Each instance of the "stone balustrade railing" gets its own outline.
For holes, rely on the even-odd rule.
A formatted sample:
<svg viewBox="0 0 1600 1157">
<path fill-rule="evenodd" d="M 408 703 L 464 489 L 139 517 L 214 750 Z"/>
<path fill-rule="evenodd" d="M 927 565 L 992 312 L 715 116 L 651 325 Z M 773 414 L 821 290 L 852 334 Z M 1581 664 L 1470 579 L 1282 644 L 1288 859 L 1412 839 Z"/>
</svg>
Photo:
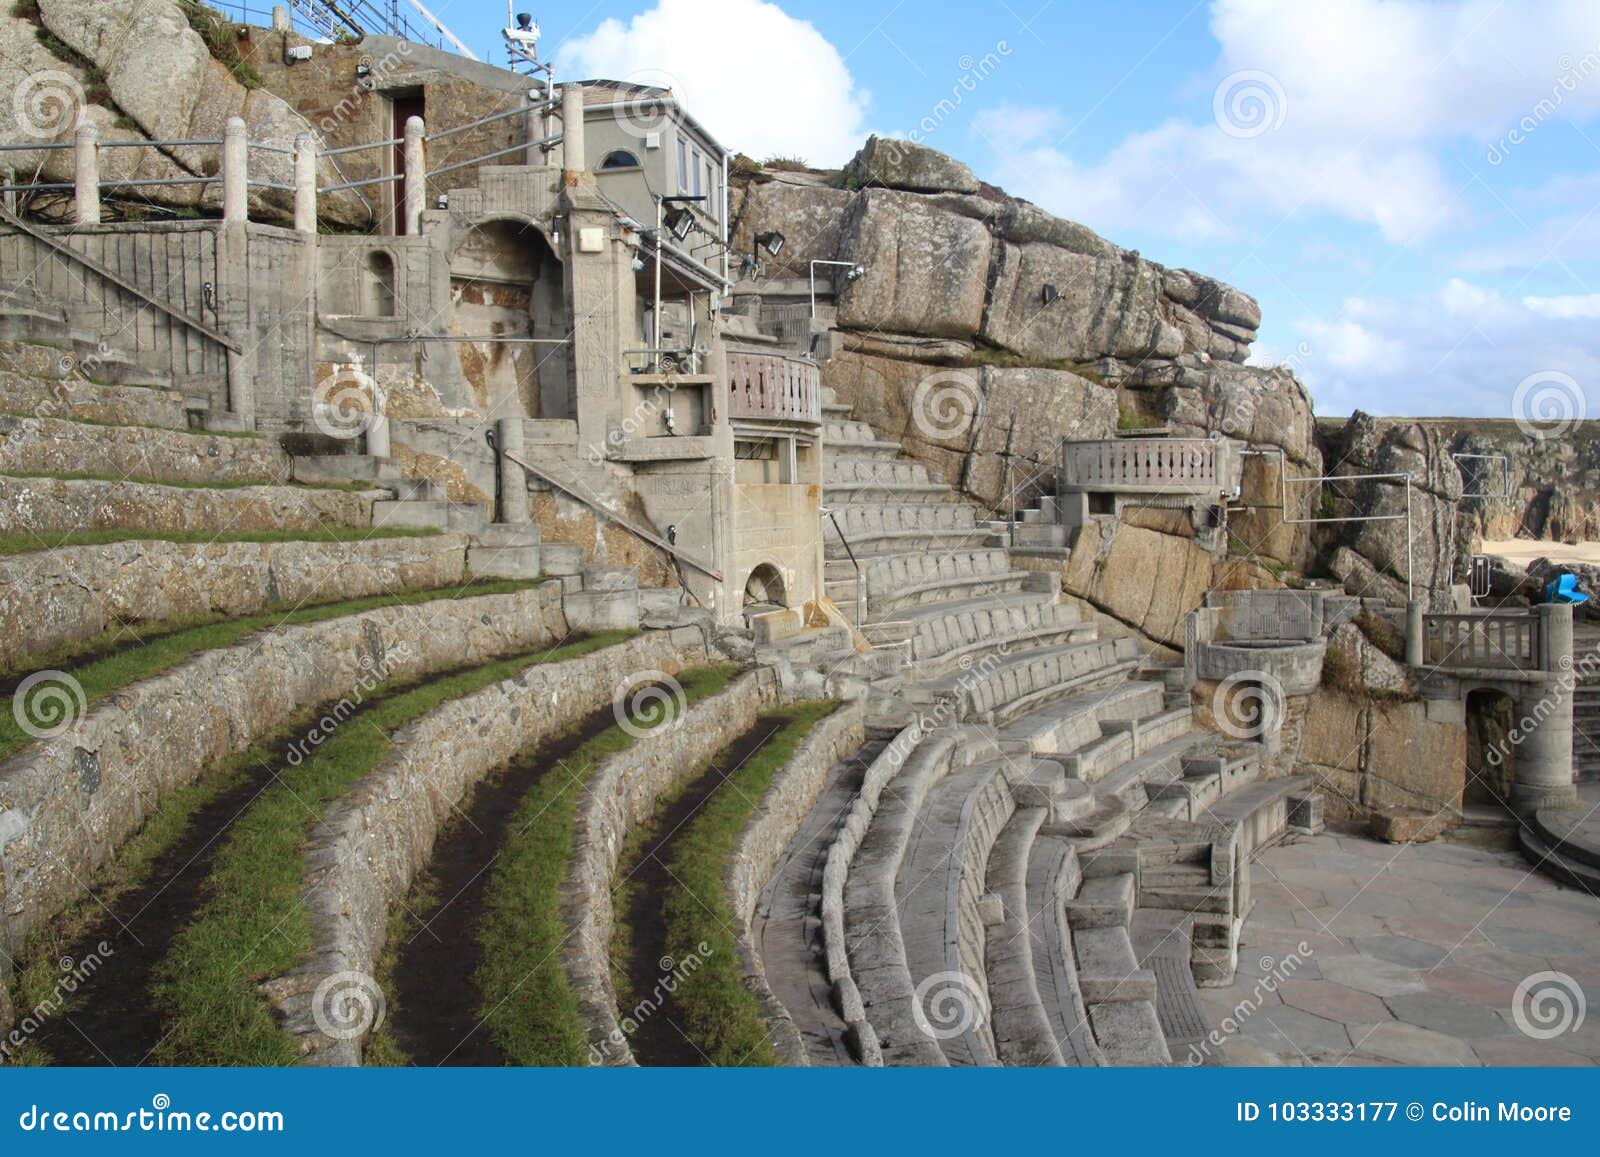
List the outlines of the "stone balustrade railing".
<svg viewBox="0 0 1600 1157">
<path fill-rule="evenodd" d="M 1530 672 L 1546 670 L 1544 641 L 1540 618 L 1534 613 L 1491 613 L 1487 614 L 1433 614 L 1424 616 L 1422 665 L 1443 670 L 1464 669 Z"/>
<path fill-rule="evenodd" d="M 1202 438 L 1123 438 L 1094 441 L 1067 441 L 1062 448 L 1063 489 L 1070 491 L 1194 495 L 1215 495 L 1231 489 L 1231 445 L 1225 441 Z"/>
<path fill-rule="evenodd" d="M 732 420 L 778 421 L 821 424 L 820 372 L 816 362 L 806 359 L 785 357 L 778 355 L 729 351 L 726 356 L 729 382 L 729 409 Z"/>
</svg>

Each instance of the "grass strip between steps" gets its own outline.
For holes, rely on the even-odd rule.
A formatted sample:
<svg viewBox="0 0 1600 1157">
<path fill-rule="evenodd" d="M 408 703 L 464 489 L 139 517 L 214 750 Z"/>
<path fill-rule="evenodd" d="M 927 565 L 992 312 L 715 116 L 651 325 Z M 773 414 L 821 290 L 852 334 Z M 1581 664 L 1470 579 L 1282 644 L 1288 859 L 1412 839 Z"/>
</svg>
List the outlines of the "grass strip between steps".
<svg viewBox="0 0 1600 1157">
<path fill-rule="evenodd" d="M 217 619 L 181 629 L 160 631 L 142 637 L 130 628 L 119 629 L 118 636 L 132 644 L 112 654 L 74 666 L 66 665 L 64 673 L 78 685 L 88 708 L 123 687 L 160 675 L 200 653 L 233 645 L 248 635 L 263 630 L 325 621 L 387 607 L 415 605 L 434 601 L 520 592 L 540 585 L 544 579 L 471 582 L 443 588 L 406 590 L 377 596 L 270 611 L 239 618 Z M 59 719 L 41 718 L 35 713 L 60 705 L 41 695 L 38 699 L 27 697 L 11 711 L 0 712 L 0 760 L 25 747 L 33 739 L 16 716 L 20 714 L 40 731 L 59 724 Z M 60 676 L 41 681 L 43 687 L 62 687 Z M 81 654 L 90 644 L 80 644 L 78 649 Z"/>
<path fill-rule="evenodd" d="M 840 706 L 837 700 L 799 703 L 760 715 L 757 724 L 782 720 L 783 725 L 737 768 L 723 768 L 725 779 L 713 789 L 675 839 L 667 869 L 679 885 L 660 898 L 665 933 L 664 956 L 680 962 L 698 961 L 695 970 L 682 969 L 670 1001 L 677 1025 L 710 1065 L 722 1067 L 776 1066 L 782 1062 L 773 1048 L 759 1002 L 745 984 L 736 931 L 740 923 L 725 889 L 724 877 L 736 843 L 775 778 L 813 729 Z M 654 822 L 644 828 L 623 864 L 636 863 L 647 847 L 663 836 Z M 680 784 L 680 792 L 723 761 L 727 751 L 720 752 Z M 613 899 L 620 913 L 632 907 L 627 883 Z M 628 942 L 615 942 L 613 959 L 625 960 L 630 950 Z M 658 817 L 674 800 L 664 797 L 657 809 Z M 652 994 L 634 993 L 629 1005 Z"/>
<path fill-rule="evenodd" d="M 589 1063 L 587 1040 L 578 1004 L 563 967 L 562 950 L 569 933 L 562 915 L 561 890 L 572 860 L 575 813 L 585 785 L 602 761 L 627 749 L 634 740 L 618 725 L 596 735 L 541 778 L 517 806 L 485 892 L 479 935 L 483 961 L 474 978 L 485 1003 L 481 1017 L 509 1064 L 521 1066 L 583 1066 Z M 726 665 L 696 669 L 678 679 L 689 705 L 722 691 L 736 672 Z M 634 726 L 658 726 L 667 719 L 640 719 Z"/>
<path fill-rule="evenodd" d="M 287 973 L 311 953 L 311 925 L 298 897 L 305 873 L 303 843 L 326 809 L 384 760 L 391 750 L 394 733 L 441 704 L 476 692 L 532 666 L 574 658 L 628 639 L 634 632 L 617 631 L 592 636 L 552 650 L 505 659 L 388 692 L 337 730 L 302 764 L 280 768 L 276 781 L 234 823 L 212 866 L 207 901 L 193 921 L 179 933 L 159 970 L 161 977 L 153 997 L 169 1010 L 168 1032 L 151 1057 L 156 1063 L 195 1065 L 293 1065 L 297 1051 L 256 985 Z"/>
<path fill-rule="evenodd" d="M 12 556 L 74 547 L 150 541 L 181 544 L 282 543 L 298 542 L 342 544 L 377 539 L 435 537 L 444 532 L 433 528 L 387 528 L 329 526 L 300 530 L 281 530 L 250 532 L 178 531 L 157 531 L 114 529 L 57 533 L 37 532 L 0 535 L 0 556 Z"/>
</svg>

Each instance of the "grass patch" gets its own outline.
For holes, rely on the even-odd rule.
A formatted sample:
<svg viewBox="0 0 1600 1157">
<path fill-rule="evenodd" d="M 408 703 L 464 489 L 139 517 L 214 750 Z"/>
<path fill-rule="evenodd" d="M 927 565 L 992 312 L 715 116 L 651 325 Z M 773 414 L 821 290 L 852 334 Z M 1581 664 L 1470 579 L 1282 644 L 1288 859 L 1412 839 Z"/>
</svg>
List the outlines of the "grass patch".
<svg viewBox="0 0 1600 1157">
<path fill-rule="evenodd" d="M 161 967 L 154 997 L 170 1011 L 168 1033 L 152 1057 L 157 1063 L 217 1065 L 294 1065 L 296 1048 L 256 989 L 260 982 L 286 973 L 310 954 L 310 921 L 298 898 L 305 871 L 302 844 L 324 810 L 385 759 L 391 750 L 393 734 L 437 706 L 509 678 L 531 665 L 566 660 L 622 641 L 632 632 L 609 632 L 548 651 L 504 659 L 411 686 L 396 684 L 368 704 L 354 725 L 341 727 L 298 767 L 281 768 L 276 782 L 235 822 L 217 856 L 208 882 L 209 898 L 193 922 L 179 933 Z"/>
<path fill-rule="evenodd" d="M 245 617 L 221 620 L 142 638 L 138 644 L 70 668 L 65 672 L 78 684 L 89 707 L 121 688 L 161 674 L 202 652 L 234 645 L 244 637 L 262 630 L 318 622 L 391 606 L 414 605 L 438 600 L 517 592 L 536 586 L 543 580 L 517 580 L 466 584 L 444 589 L 422 589 L 262 613 Z M 0 760 L 32 741 L 13 711 L 0 713 Z M 40 718 L 33 713 L 37 704 L 31 699 L 19 707 L 24 717 L 41 729 L 60 721 Z M 42 685 L 59 685 L 53 679 Z"/>
<path fill-rule="evenodd" d="M 109 530 L 69 532 L 60 535 L 30 534 L 0 535 L 0 557 L 78 546 L 97 546 L 124 542 L 155 541 L 183 544 L 308 542 L 313 543 L 350 543 L 371 539 L 437 537 L 441 531 L 430 528 L 321 527 L 307 530 L 244 532 Z"/>
<path fill-rule="evenodd" d="M 1405 641 L 1403 632 L 1388 619 L 1367 609 L 1363 609 L 1354 620 L 1355 624 L 1372 644 L 1388 657 L 1397 662 L 1405 662 Z"/>
<path fill-rule="evenodd" d="M 478 935 L 484 959 L 474 979 L 484 1000 L 483 1023 L 510 1064 L 525 1066 L 582 1066 L 588 1063 L 587 1044 L 576 998 L 572 992 L 559 953 L 568 933 L 562 918 L 560 892 L 572 855 L 574 815 L 584 786 L 600 762 L 629 748 L 632 738 L 618 726 L 594 736 L 539 780 L 519 804 L 508 828 L 514 835 L 504 844 L 485 890 L 483 916 Z M 736 673 L 732 666 L 713 666 L 690 672 L 679 680 L 689 704 L 711 696 L 723 689 Z"/>
<path fill-rule="evenodd" d="M 227 67 L 237 81 L 247 89 L 259 88 L 264 83 L 257 69 L 245 59 L 236 24 L 225 14 L 204 4 L 186 0 L 178 0 L 178 5 L 183 12 L 191 28 L 200 35 L 212 57 Z"/>
<path fill-rule="evenodd" d="M 739 923 L 722 882 L 737 839 L 779 772 L 818 723 L 838 709 L 836 700 L 800 704 L 759 716 L 761 722 L 783 721 L 783 726 L 713 790 L 677 839 L 667 870 L 681 884 L 662 897 L 666 955 L 676 961 L 700 960 L 699 968 L 683 975 L 672 998 L 680 1026 L 709 1063 L 720 1067 L 779 1065 L 759 1003 L 744 983 L 742 962 L 733 930 Z M 624 857 L 623 864 L 636 861 L 644 843 L 658 837 L 654 823 L 643 831 L 633 858 Z M 627 959 L 628 943 L 620 940 L 612 952 L 613 959 Z M 619 913 L 629 908 L 625 896 L 615 902 Z M 706 767 L 716 767 L 723 758 L 721 752 Z M 634 993 L 630 1006 L 648 994 Z M 663 799 L 658 815 L 673 801 Z"/>
</svg>

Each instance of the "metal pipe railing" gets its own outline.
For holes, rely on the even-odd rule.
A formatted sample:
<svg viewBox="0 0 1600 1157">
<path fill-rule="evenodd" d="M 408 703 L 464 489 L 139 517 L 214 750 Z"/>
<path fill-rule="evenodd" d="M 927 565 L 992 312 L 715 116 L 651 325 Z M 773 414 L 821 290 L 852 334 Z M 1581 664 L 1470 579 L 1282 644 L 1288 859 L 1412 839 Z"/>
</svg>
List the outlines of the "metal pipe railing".
<svg viewBox="0 0 1600 1157">
<path fill-rule="evenodd" d="M 867 580 L 866 574 L 855 554 L 851 545 L 839 524 L 834 509 L 824 507 L 822 512 L 828 517 L 845 549 L 847 556 L 853 567 L 856 575 L 856 625 L 858 630 L 863 630 L 866 626 Z"/>
</svg>

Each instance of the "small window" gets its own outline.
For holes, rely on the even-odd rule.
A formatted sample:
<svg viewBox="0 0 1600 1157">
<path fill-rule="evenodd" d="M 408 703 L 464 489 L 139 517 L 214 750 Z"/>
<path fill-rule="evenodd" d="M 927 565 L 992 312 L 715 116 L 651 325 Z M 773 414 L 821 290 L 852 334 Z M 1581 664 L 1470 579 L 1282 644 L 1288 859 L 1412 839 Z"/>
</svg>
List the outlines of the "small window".
<svg viewBox="0 0 1600 1157">
<path fill-rule="evenodd" d="M 702 161 L 701 154 L 697 148 L 693 153 L 693 165 L 692 176 L 693 182 L 692 195 L 697 196 L 702 195 L 701 175 Z"/>
<path fill-rule="evenodd" d="M 601 171 L 632 168 L 640 168 L 640 162 L 635 154 L 626 150 L 616 150 L 606 155 L 599 167 Z"/>
<path fill-rule="evenodd" d="M 679 136 L 677 140 L 678 158 L 679 194 L 687 194 L 689 185 L 688 152 L 688 147 L 684 138 Z"/>
</svg>

